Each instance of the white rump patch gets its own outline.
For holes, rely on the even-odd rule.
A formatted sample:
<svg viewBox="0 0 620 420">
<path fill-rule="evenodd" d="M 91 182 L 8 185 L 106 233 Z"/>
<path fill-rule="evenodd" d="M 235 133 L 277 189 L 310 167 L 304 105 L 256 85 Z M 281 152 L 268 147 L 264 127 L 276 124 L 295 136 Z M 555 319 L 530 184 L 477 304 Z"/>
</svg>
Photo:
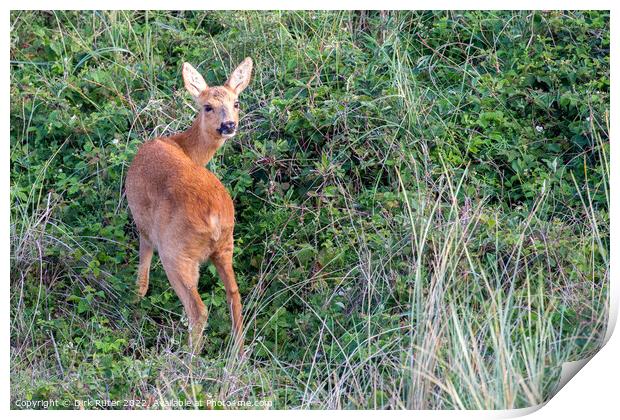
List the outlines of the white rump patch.
<svg viewBox="0 0 620 420">
<path fill-rule="evenodd" d="M 211 236 L 214 241 L 218 241 L 220 239 L 221 235 L 221 227 L 219 217 L 215 214 L 211 214 L 209 217 L 208 222 L 211 229 Z"/>
</svg>

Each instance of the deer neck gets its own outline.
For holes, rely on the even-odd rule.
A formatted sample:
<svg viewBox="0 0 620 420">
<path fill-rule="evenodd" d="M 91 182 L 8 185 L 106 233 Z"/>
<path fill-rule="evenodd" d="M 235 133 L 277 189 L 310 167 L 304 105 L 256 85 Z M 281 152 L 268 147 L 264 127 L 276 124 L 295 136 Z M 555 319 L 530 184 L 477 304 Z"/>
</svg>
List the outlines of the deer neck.
<svg viewBox="0 0 620 420">
<path fill-rule="evenodd" d="M 212 158 L 222 143 L 222 139 L 212 137 L 203 128 L 201 122 L 201 117 L 199 114 L 191 126 L 187 130 L 172 137 L 172 140 L 179 145 L 186 155 L 196 164 L 202 166 L 206 165 Z"/>
</svg>

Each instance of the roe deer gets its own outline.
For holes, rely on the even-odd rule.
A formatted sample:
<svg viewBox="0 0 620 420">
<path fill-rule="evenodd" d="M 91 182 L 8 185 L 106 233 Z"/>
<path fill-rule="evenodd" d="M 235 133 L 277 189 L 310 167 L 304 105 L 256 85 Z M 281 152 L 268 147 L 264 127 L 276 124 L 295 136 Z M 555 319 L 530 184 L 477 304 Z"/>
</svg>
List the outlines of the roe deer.
<svg viewBox="0 0 620 420">
<path fill-rule="evenodd" d="M 183 305 L 188 318 L 190 348 L 198 352 L 202 345 L 202 335 L 207 319 L 207 310 L 198 292 L 199 265 L 208 259 L 214 264 L 225 287 L 227 300 L 232 317 L 232 327 L 236 344 L 241 350 L 242 342 L 241 336 L 242 328 L 241 302 L 232 264 L 233 248 L 234 206 L 229 193 L 216 176 L 204 167 L 226 140 L 235 135 L 238 126 L 239 110 L 238 96 L 248 85 L 252 69 L 252 59 L 246 58 L 233 72 L 223 86 L 209 87 L 201 75 L 188 63 L 184 63 L 182 72 L 185 88 L 200 106 L 200 112 L 189 129 L 169 137 L 152 139 L 140 147 L 128 171 L 126 182 L 126 194 L 129 206 L 139 233 L 139 263 L 137 280 L 138 296 L 143 298 L 148 289 L 150 264 L 154 249 L 157 250 L 168 279 Z"/>
</svg>

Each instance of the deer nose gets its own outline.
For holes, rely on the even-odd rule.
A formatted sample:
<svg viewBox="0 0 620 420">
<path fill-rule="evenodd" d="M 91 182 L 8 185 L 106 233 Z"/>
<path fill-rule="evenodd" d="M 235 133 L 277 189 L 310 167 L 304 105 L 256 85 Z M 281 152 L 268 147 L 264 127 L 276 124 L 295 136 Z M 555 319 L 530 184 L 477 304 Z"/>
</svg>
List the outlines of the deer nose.
<svg viewBox="0 0 620 420">
<path fill-rule="evenodd" d="M 222 134 L 230 134 L 234 132 L 236 128 L 236 123 L 232 121 L 222 122 L 218 131 Z"/>
</svg>

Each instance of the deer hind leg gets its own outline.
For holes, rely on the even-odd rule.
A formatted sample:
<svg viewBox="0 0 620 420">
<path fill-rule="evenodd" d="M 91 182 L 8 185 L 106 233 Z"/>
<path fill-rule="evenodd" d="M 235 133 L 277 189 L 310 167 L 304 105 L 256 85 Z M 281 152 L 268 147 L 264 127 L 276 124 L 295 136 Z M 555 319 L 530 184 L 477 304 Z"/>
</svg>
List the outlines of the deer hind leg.
<svg viewBox="0 0 620 420">
<path fill-rule="evenodd" d="M 228 306 L 231 312 L 232 323 L 232 327 L 236 342 L 241 352 L 242 348 L 242 313 L 241 315 L 242 307 L 241 300 L 232 265 L 232 247 L 224 251 L 215 253 L 211 256 L 211 260 L 215 266 L 218 272 L 220 278 L 224 284 L 226 292 Z"/>
<path fill-rule="evenodd" d="M 137 289 L 138 297 L 140 298 L 144 297 L 148 289 L 149 281 L 149 276 L 150 266 L 153 254 L 153 246 L 143 234 L 140 234 L 139 257 L 139 262 L 137 282 Z"/>
<path fill-rule="evenodd" d="M 202 348 L 202 336 L 208 317 L 208 312 L 198 292 L 197 288 L 199 276 L 199 262 L 182 258 L 173 259 L 162 256 L 161 260 L 168 278 L 172 286 L 183 305 L 188 318 L 189 328 L 189 342 L 190 346 L 195 353 L 199 353 Z"/>
</svg>

